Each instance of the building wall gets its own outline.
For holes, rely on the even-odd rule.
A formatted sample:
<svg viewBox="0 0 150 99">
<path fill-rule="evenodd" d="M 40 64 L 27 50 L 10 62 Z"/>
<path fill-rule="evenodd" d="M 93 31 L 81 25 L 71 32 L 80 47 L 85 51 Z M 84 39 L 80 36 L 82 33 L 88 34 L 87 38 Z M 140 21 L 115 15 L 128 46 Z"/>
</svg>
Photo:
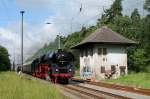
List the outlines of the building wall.
<svg viewBox="0 0 150 99">
<path fill-rule="evenodd" d="M 125 70 L 125 74 L 127 74 L 127 58 L 126 48 L 122 46 L 114 46 L 116 47 L 112 47 L 108 49 L 108 53 L 109 51 L 108 55 L 107 60 L 108 58 L 108 65 L 110 70 L 111 68 L 110 69 L 111 65 L 112 65 L 116 66 L 116 70 L 117 69 L 115 74 L 114 77 L 115 78 L 119 77 L 120 75 L 120 67 L 123 66 L 126 68 Z"/>
<path fill-rule="evenodd" d="M 87 78 L 98 80 L 105 79 L 106 77 L 107 79 L 106 74 L 108 74 L 112 72 L 111 70 L 111 66 L 114 66 L 116 70 L 114 74 L 110 77 L 113 78 L 118 78 L 121 74 L 123 75 L 123 73 L 120 73 L 120 69 L 121 67 L 124 71 L 124 66 L 125 68 L 125 72 L 124 74 L 127 74 L 127 54 L 125 49 L 127 49 L 123 46 L 113 45 L 94 45 L 93 50 L 93 55 L 90 54 L 91 48 L 89 47 L 82 49 L 80 55 L 80 73 L 81 77 L 86 79 Z M 105 48 L 107 49 L 107 53 L 106 55 L 100 54 L 98 54 L 98 48 Z M 102 66 L 105 67 L 105 72 L 103 73 L 101 73 Z M 88 50 L 88 54 L 86 57 L 86 50 Z M 83 52 L 83 56 L 82 54 Z"/>
</svg>

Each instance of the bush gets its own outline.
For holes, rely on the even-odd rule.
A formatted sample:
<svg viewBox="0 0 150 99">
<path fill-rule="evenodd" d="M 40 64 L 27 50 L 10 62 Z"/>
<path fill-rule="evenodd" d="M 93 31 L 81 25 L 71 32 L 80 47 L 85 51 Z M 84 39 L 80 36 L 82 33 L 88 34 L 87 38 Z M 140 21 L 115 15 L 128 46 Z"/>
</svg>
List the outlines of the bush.
<svg viewBox="0 0 150 99">
<path fill-rule="evenodd" d="M 10 63 L 9 56 L 8 52 L 6 48 L 0 45 L 0 71 L 6 71 L 11 69 L 11 64 Z"/>
</svg>

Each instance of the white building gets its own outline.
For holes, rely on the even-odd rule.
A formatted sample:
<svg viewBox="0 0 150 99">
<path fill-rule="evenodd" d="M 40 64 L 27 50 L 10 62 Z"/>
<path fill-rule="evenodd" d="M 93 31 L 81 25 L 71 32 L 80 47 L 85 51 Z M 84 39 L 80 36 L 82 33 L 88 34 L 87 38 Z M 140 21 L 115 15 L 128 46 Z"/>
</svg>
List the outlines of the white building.
<svg viewBox="0 0 150 99">
<path fill-rule="evenodd" d="M 102 27 L 102 28 L 97 30 L 88 37 L 86 38 L 80 43 L 74 47 L 72 48 L 77 49 L 81 50 L 80 51 L 80 74 L 81 78 L 88 79 L 92 79 L 99 80 L 109 78 L 116 78 L 122 75 L 126 75 L 128 73 L 127 62 L 127 56 L 126 47 L 130 45 L 137 43 L 124 37 L 117 33 L 106 27 Z"/>
</svg>

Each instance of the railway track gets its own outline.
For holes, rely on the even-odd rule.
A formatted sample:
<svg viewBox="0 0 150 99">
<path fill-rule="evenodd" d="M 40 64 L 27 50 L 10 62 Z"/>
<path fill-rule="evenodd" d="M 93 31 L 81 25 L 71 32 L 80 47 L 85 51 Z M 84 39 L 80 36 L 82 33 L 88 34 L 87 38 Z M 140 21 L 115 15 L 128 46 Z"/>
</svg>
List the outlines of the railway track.
<svg viewBox="0 0 150 99">
<path fill-rule="evenodd" d="M 146 95 L 150 96 L 150 89 L 137 88 L 133 87 L 123 86 L 114 84 L 110 84 L 101 82 L 94 82 L 87 80 L 83 80 L 75 78 L 72 78 L 72 81 L 78 82 L 85 83 L 98 86 L 103 87 L 114 89 L 119 90 L 130 92 L 136 93 L 139 94 Z"/>
<path fill-rule="evenodd" d="M 76 84 L 68 84 L 70 85 L 65 85 L 64 87 L 77 92 L 80 94 L 77 94 L 82 96 L 82 98 L 92 99 L 90 98 L 99 99 L 130 99 L 130 98 L 118 95 L 106 92 L 97 90 L 95 89 L 93 89 L 86 87 Z M 83 97 L 84 96 L 86 97 Z"/>
<path fill-rule="evenodd" d="M 60 84 L 53 84 L 55 85 L 61 89 L 61 92 L 64 92 L 64 90 L 68 93 L 74 95 L 73 97 L 75 97 L 75 99 L 86 99 L 84 98 L 89 99 L 94 99 L 92 98 L 97 99 L 129 99 L 129 98 L 116 95 L 109 93 L 108 93 L 101 91 L 96 90 L 89 88 L 79 85 L 78 84 L 77 82 L 72 82 L 72 80 L 70 84 L 64 84 L 66 85 Z M 49 83 L 48 81 L 33 77 L 33 76 L 27 74 L 23 74 L 26 78 L 27 79 L 36 79 L 40 80 L 40 82 L 45 84 L 49 84 Z M 70 98 L 72 99 L 72 97 Z"/>
<path fill-rule="evenodd" d="M 94 83 L 90 84 L 92 83 L 88 81 L 79 80 L 78 78 L 78 80 L 74 80 L 69 83 L 71 84 L 64 84 L 66 85 L 58 84 L 53 84 L 58 87 L 59 87 L 62 93 L 66 93 L 64 94 L 67 98 L 68 97 L 71 99 L 94 99 L 92 98 L 97 99 L 131 99 L 131 97 L 120 95 L 112 93 L 111 91 L 107 92 L 103 90 L 98 90 L 98 88 L 99 86 L 95 83 L 95 85 L 94 84 Z M 26 76 L 30 79 L 38 79 L 38 78 L 33 77 L 29 75 L 25 74 L 25 76 Z M 41 81 L 41 83 L 48 84 L 49 84 L 49 82 L 44 80 L 39 79 Z M 96 88 L 89 87 L 85 86 L 86 84 L 89 85 L 87 84 L 92 85 L 97 86 Z M 141 98 L 144 99 L 150 99 L 148 98 Z M 112 89 L 111 87 L 110 89 Z"/>
<path fill-rule="evenodd" d="M 77 98 L 78 99 L 92 99 L 90 98 L 99 99 L 106 99 L 103 97 L 99 95 L 101 94 L 97 94 L 94 92 L 92 92 L 84 88 L 73 86 L 75 85 L 68 85 L 66 86 L 66 85 L 61 87 L 63 87 L 63 90 L 67 91 L 67 92 L 72 94 L 76 96 Z M 59 84 L 59 86 L 60 86 L 60 85 Z"/>
</svg>

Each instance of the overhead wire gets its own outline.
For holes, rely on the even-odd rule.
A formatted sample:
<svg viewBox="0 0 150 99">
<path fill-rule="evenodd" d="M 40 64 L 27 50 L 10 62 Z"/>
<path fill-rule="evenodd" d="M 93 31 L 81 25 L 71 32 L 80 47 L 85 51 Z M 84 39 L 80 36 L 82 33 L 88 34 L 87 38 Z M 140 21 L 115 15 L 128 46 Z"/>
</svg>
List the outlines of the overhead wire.
<svg viewBox="0 0 150 99">
<path fill-rule="evenodd" d="M 79 16 L 82 11 L 83 7 L 82 6 L 82 2 L 80 2 L 81 4 L 80 5 L 79 12 L 77 12 L 77 15 L 71 18 L 71 22 L 69 23 L 71 23 L 70 28 L 70 33 L 72 33 L 72 30 L 73 24 L 72 24 L 74 19 L 78 16 Z"/>
<path fill-rule="evenodd" d="M 82 27 L 86 26 L 84 25 L 95 19 L 100 15 L 102 14 L 100 13 L 96 15 L 91 18 L 88 19 L 82 23 Z M 81 2 L 80 13 L 81 13 L 83 9 L 82 4 Z"/>
</svg>

